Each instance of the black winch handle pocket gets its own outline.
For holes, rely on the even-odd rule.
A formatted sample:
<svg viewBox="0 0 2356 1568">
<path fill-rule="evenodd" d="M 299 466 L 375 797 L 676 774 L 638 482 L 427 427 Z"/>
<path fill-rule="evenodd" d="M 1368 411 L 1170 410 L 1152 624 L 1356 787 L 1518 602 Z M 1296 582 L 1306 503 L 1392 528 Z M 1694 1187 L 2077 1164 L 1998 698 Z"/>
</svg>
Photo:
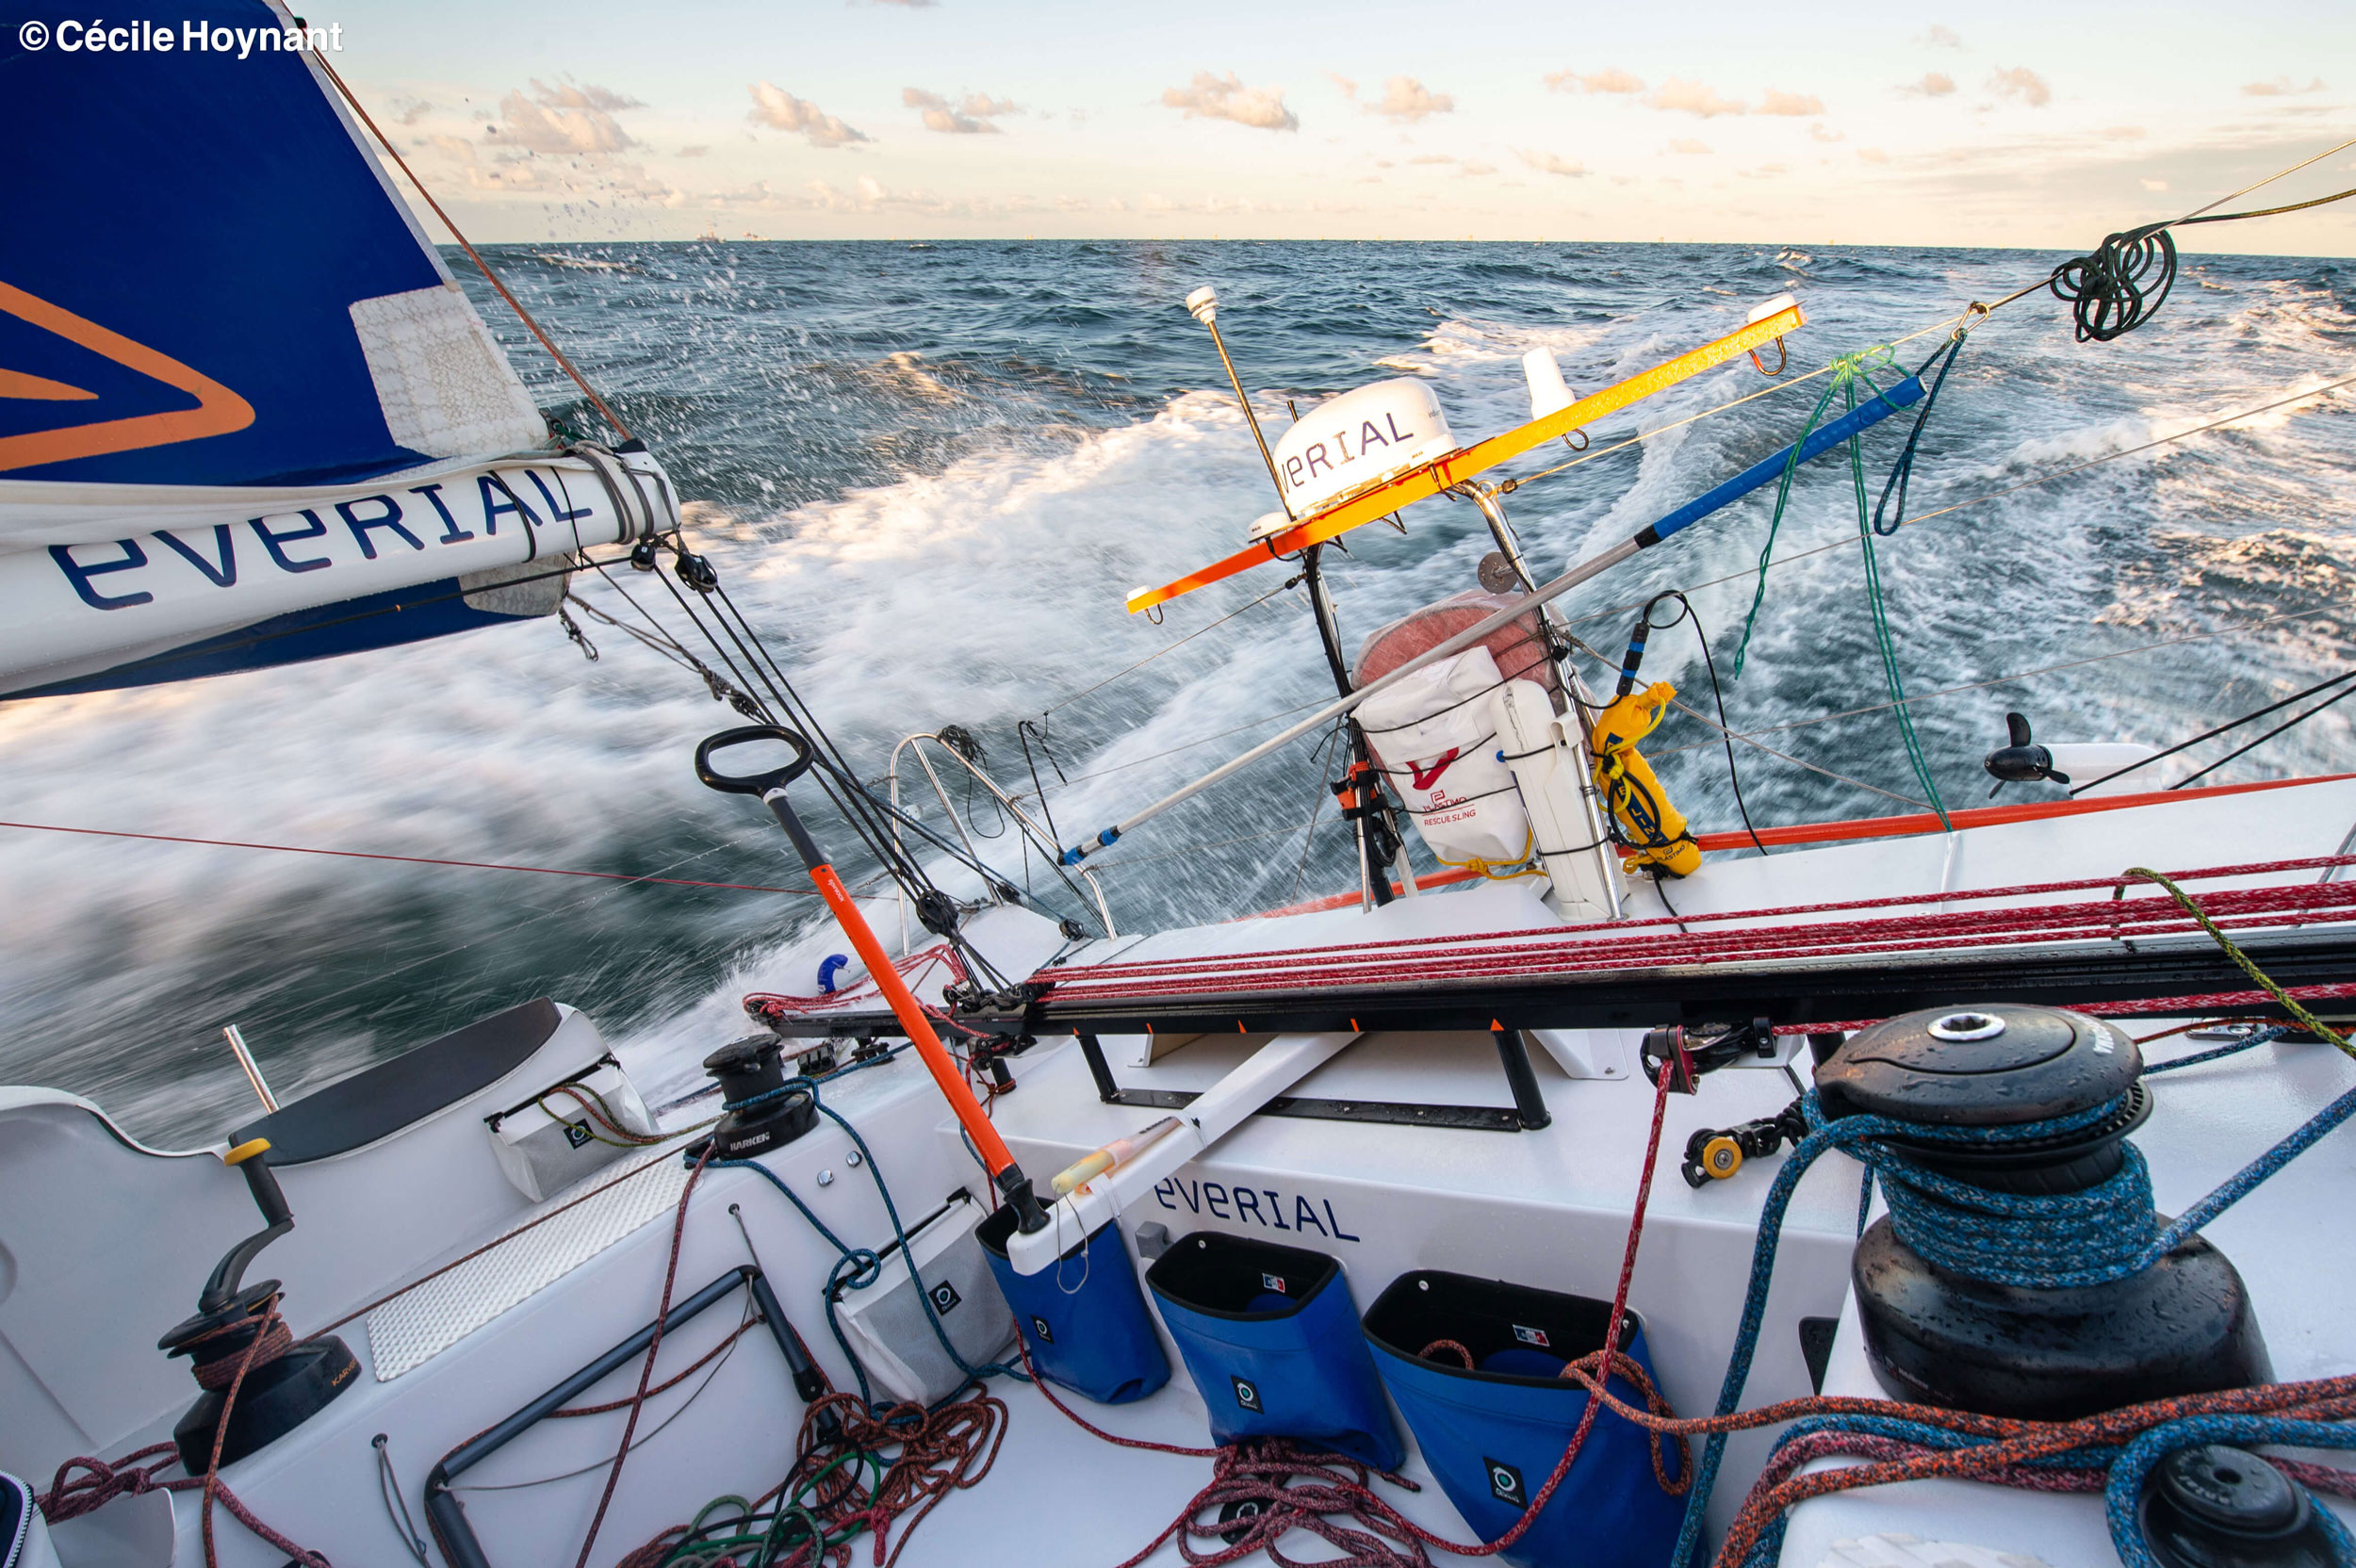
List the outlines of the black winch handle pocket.
<svg viewBox="0 0 2356 1568">
<path fill-rule="evenodd" d="M 793 781 L 808 771 L 813 762 L 813 750 L 807 739 L 795 731 L 777 726 L 755 726 L 729 729 L 708 737 L 697 745 L 693 761 L 698 781 L 717 792 L 761 796 Z M 758 775 L 722 775 L 712 764 L 712 754 L 730 747 L 759 742 L 784 743 L 794 751 L 794 759 L 783 767 Z"/>
</svg>

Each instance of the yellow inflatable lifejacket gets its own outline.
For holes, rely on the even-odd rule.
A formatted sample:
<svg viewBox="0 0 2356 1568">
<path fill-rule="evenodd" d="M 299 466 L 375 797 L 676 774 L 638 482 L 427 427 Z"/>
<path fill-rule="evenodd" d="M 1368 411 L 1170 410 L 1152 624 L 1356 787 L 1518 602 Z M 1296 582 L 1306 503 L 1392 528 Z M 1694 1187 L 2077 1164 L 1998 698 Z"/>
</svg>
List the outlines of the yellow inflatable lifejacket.
<svg viewBox="0 0 2356 1568">
<path fill-rule="evenodd" d="M 1621 851 L 1624 873 L 1653 865 L 1677 877 L 1689 875 L 1701 865 L 1701 852 L 1682 814 L 1668 800 L 1649 764 L 1636 749 L 1636 743 L 1654 730 L 1677 691 L 1671 683 L 1658 682 L 1645 689 L 1620 695 L 1600 712 L 1591 731 L 1595 780 L 1623 838 Z"/>
</svg>

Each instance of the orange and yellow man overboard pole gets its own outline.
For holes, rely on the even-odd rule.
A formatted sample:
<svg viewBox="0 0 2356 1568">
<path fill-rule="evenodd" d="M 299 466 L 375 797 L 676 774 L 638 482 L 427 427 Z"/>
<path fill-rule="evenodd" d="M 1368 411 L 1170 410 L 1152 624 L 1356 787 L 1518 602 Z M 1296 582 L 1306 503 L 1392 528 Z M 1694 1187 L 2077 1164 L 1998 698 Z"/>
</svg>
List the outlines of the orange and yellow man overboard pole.
<svg viewBox="0 0 2356 1568">
<path fill-rule="evenodd" d="M 1048 1221 L 1031 1183 L 980 1105 L 926 1014 L 790 802 L 784 786 L 809 770 L 814 756 L 809 741 L 794 731 L 772 725 L 731 729 L 707 738 L 695 750 L 695 770 L 700 782 L 720 792 L 757 795 L 766 804 L 787 833 L 841 929 L 848 938 L 973 1145 L 1004 1200 L 1015 1209 L 1019 1229 L 1029 1233 L 1045 1228 Z M 753 743 L 777 743 L 794 750 L 794 759 L 780 768 L 747 776 L 721 775 L 711 765 L 712 752 Z"/>
<path fill-rule="evenodd" d="M 1157 588 L 1140 588 L 1128 596 L 1128 612 L 1139 612 L 1274 559 L 1291 554 L 1392 514 L 1405 505 L 1441 493 L 1494 466 L 1798 329 L 1805 319 L 1796 303 L 1703 346 L 1498 435 L 1447 455 L 1276 531 L 1231 556 Z"/>
</svg>

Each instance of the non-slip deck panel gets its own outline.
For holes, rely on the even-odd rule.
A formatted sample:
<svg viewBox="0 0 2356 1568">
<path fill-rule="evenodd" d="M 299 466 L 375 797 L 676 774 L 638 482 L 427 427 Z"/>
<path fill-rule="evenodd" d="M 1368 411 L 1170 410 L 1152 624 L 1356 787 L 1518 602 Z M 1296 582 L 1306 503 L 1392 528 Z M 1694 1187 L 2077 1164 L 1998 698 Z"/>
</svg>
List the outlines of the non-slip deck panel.
<svg viewBox="0 0 2356 1568">
<path fill-rule="evenodd" d="M 369 1312 L 365 1321 L 376 1381 L 389 1381 L 416 1368 L 642 1228 L 676 1211 L 691 1174 L 674 1144 L 627 1156 L 623 1162 L 598 1169 L 533 1208 L 484 1252 L 392 1298 Z"/>
<path fill-rule="evenodd" d="M 518 1067 L 552 1037 L 564 1018 L 554 1002 L 544 997 L 483 1019 L 381 1064 L 336 1082 L 236 1131 L 233 1144 L 267 1137 L 272 1165 L 286 1166 L 328 1157 L 370 1144 L 482 1089 Z"/>
</svg>

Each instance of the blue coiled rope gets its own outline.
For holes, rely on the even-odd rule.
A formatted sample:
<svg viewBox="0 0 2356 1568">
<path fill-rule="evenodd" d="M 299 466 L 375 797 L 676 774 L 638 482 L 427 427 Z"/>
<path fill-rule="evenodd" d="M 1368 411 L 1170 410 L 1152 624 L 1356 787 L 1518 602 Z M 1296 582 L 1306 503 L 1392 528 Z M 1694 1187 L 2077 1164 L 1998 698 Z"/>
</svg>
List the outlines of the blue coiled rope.
<svg viewBox="0 0 2356 1568">
<path fill-rule="evenodd" d="M 929 1326 L 944 1352 L 969 1380 L 976 1381 L 995 1374 L 1029 1381 L 1022 1369 L 994 1362 L 976 1366 L 967 1362 L 951 1342 L 913 1259 L 907 1233 L 880 1166 L 856 1127 L 822 1100 L 819 1084 L 888 1059 L 880 1056 L 815 1079 L 805 1076 L 793 1077 L 777 1087 L 741 1101 L 723 1102 L 724 1111 L 743 1110 L 807 1090 L 814 1108 L 840 1126 L 851 1138 L 884 1203 L 899 1250 Z M 840 1323 L 837 1309 L 843 1291 L 867 1289 L 881 1278 L 883 1260 L 875 1249 L 850 1247 L 831 1231 L 778 1174 L 758 1160 L 711 1160 L 712 1167 L 753 1169 L 783 1195 L 839 1256 L 821 1290 L 829 1329 L 859 1383 L 860 1399 L 873 1411 L 876 1409 L 868 1379 Z"/>
<path fill-rule="evenodd" d="M 2054 1288 L 2122 1279 L 2152 1265 L 2356 1112 L 2356 1089 L 2349 1090 L 2162 1229 L 2152 1209 L 2148 1169 L 2131 1143 L 2120 1173 L 2088 1192 L 2053 1196 L 1996 1194 L 1964 1186 L 1923 1168 L 1882 1140 L 1988 1146 L 2063 1135 L 2097 1123 L 2120 1109 L 2119 1101 L 2067 1117 L 1998 1128 L 1939 1128 L 1865 1114 L 1826 1120 L 1814 1090 L 1802 1096 L 1810 1130 L 1778 1169 L 1763 1205 L 1742 1314 L 1715 1413 L 1727 1416 L 1738 1409 L 1760 1331 L 1783 1219 L 1800 1178 L 1818 1156 L 1834 1148 L 1851 1153 L 1885 1181 L 1893 1229 L 1907 1245 L 1939 1266 L 1990 1282 Z M 1723 1433 L 1708 1438 L 1689 1498 L 1673 1563 L 1692 1563 L 1726 1439 Z M 2112 1236 L 2107 1229 L 2116 1226 L 2134 1240 Z"/>
</svg>

